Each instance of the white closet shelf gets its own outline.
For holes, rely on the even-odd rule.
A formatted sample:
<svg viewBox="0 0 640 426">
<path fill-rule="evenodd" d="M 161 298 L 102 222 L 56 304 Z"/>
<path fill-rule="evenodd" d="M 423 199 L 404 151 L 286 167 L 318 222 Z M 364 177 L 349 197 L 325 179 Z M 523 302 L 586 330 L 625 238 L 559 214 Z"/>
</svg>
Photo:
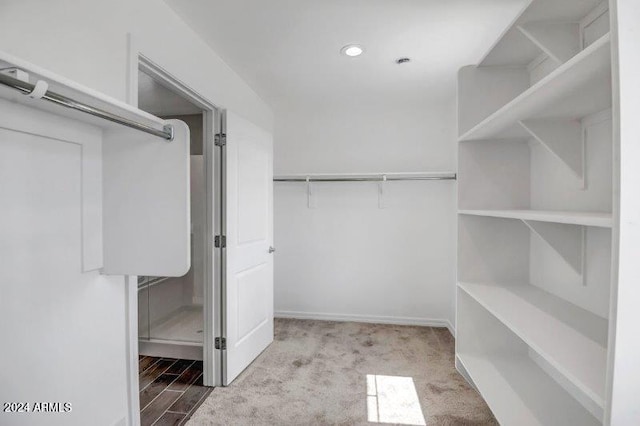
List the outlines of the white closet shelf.
<svg viewBox="0 0 640 426">
<path fill-rule="evenodd" d="M 552 0 L 531 0 L 525 5 L 516 19 L 489 50 L 479 64 L 485 66 L 526 65 L 538 56 L 541 51 L 517 28 L 531 22 L 550 22 L 577 23 L 599 4 L 600 0 L 566 0 L 562 1 Z"/>
<path fill-rule="evenodd" d="M 586 226 L 596 227 L 611 228 L 613 222 L 611 213 L 582 212 L 574 211 L 525 210 L 477 210 L 463 209 L 458 211 L 458 214 L 500 218 L 517 219 L 527 221 L 535 221 Z"/>
<path fill-rule="evenodd" d="M 492 410 L 501 425 L 595 425 L 600 423 L 591 415 L 525 354 L 514 354 L 510 357 L 502 356 L 492 356 L 491 358 L 463 353 L 458 353 L 458 359 L 465 369 Z"/>
<path fill-rule="evenodd" d="M 610 64 L 610 37 L 608 33 L 596 41 L 521 94 L 459 137 L 459 142 L 466 141 L 505 138 L 525 138 L 529 136 L 519 125 L 520 121 L 534 119 L 579 119 L 599 111 L 605 110 L 611 107 Z"/>
<path fill-rule="evenodd" d="M 606 355 L 606 340 L 607 320 L 542 290 L 532 285 L 522 284 L 511 285 L 470 283 L 460 282 L 458 286 L 500 321 L 552 366 L 596 406 L 603 408 L 604 404 Z"/>
</svg>

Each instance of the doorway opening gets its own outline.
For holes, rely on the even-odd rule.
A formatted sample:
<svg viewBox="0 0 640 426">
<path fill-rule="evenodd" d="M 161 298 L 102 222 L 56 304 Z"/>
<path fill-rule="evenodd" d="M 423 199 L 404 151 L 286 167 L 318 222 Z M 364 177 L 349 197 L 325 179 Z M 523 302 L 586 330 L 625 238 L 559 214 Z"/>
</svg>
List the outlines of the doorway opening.
<svg viewBox="0 0 640 426">
<path fill-rule="evenodd" d="M 191 269 L 182 277 L 164 277 L 138 276 L 138 319 L 139 351 L 141 355 L 159 356 L 198 360 L 203 360 L 204 316 L 204 293 L 206 269 L 205 175 L 204 151 L 204 110 L 167 88 L 141 69 L 138 74 L 138 103 L 140 109 L 165 119 L 179 119 L 188 125 L 190 132 L 190 174 L 191 234 Z"/>
<path fill-rule="evenodd" d="M 219 154 L 215 149 L 214 136 L 219 130 L 222 111 L 143 56 L 139 56 L 137 78 L 137 108 L 165 119 L 179 119 L 188 125 L 190 132 L 190 183 L 189 187 L 191 215 L 191 267 L 185 275 L 180 277 L 158 277 L 144 276 L 138 277 L 138 349 L 142 364 L 143 358 L 183 360 L 185 365 L 192 361 L 201 366 L 202 377 L 193 382 L 208 386 L 219 385 L 221 378 L 219 356 L 215 348 L 215 336 L 219 335 L 220 324 L 215 315 L 219 315 L 220 298 L 216 291 L 218 278 L 213 272 L 219 270 L 220 261 L 212 243 L 212 237 L 219 229 L 220 203 L 215 172 Z M 151 378 L 140 379 L 140 387 Z M 158 371 L 158 377 L 171 373 Z M 182 372 L 177 372 L 176 381 Z"/>
<path fill-rule="evenodd" d="M 228 386 L 273 340 L 273 145 L 271 134 L 238 115 L 216 107 L 146 58 L 138 55 L 138 66 L 131 85 L 136 89 L 132 103 L 141 109 L 163 118 L 179 119 L 187 123 L 194 138 L 190 142 L 191 182 L 188 189 L 191 196 L 192 264 L 187 274 L 181 277 L 141 277 L 138 281 L 137 296 L 139 324 L 131 324 L 130 346 L 137 344 L 139 355 L 150 357 L 129 362 L 131 371 L 135 371 L 134 361 L 139 363 L 138 369 L 150 372 L 145 378 L 130 377 L 130 393 L 131 407 L 135 407 L 138 399 L 134 397 L 138 386 L 145 385 L 156 398 L 140 395 L 141 419 L 152 404 L 154 413 L 175 414 L 173 405 L 158 407 L 157 404 L 177 403 L 172 386 L 164 386 L 166 381 L 178 380 L 183 373 L 174 373 L 169 365 L 202 365 L 202 386 Z M 142 365 L 148 362 L 158 363 L 167 360 L 156 371 Z M 135 310 L 136 296 L 130 293 L 131 311 Z"/>
</svg>

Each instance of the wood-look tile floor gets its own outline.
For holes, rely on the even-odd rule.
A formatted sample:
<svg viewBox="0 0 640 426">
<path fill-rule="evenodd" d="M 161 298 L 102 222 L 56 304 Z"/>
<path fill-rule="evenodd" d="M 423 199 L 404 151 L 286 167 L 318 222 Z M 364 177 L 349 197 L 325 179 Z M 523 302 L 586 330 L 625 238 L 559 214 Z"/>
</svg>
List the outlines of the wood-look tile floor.
<svg viewBox="0 0 640 426">
<path fill-rule="evenodd" d="M 182 425 L 190 418 L 193 413 L 207 397 L 213 388 L 203 386 L 203 366 L 202 361 L 198 361 L 140 356 L 139 361 L 139 373 L 141 426 L 154 426 Z"/>
</svg>

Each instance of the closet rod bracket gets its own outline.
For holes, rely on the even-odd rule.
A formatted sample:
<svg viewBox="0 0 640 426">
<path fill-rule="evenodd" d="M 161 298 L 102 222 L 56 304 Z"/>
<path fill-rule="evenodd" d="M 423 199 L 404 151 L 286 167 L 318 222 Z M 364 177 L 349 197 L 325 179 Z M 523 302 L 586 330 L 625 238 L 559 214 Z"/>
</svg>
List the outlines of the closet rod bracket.
<svg viewBox="0 0 640 426">
<path fill-rule="evenodd" d="M 166 141 L 169 142 L 173 141 L 174 139 L 175 134 L 174 133 L 174 128 L 172 125 L 168 124 L 163 126 L 163 130 L 167 135 Z"/>
</svg>

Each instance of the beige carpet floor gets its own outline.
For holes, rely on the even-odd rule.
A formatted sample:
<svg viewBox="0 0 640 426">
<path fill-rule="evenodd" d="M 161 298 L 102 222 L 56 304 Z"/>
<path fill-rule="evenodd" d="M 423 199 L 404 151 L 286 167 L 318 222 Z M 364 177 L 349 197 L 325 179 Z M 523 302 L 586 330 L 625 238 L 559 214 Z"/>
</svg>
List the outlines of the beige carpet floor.
<svg viewBox="0 0 640 426">
<path fill-rule="evenodd" d="M 497 423 L 483 400 L 456 371 L 454 365 L 454 339 L 446 329 L 438 328 L 300 320 L 278 319 L 275 324 L 275 341 L 228 387 L 215 389 L 192 417 L 188 425 L 360 425 L 383 424 L 425 425 L 493 425 Z"/>
</svg>

